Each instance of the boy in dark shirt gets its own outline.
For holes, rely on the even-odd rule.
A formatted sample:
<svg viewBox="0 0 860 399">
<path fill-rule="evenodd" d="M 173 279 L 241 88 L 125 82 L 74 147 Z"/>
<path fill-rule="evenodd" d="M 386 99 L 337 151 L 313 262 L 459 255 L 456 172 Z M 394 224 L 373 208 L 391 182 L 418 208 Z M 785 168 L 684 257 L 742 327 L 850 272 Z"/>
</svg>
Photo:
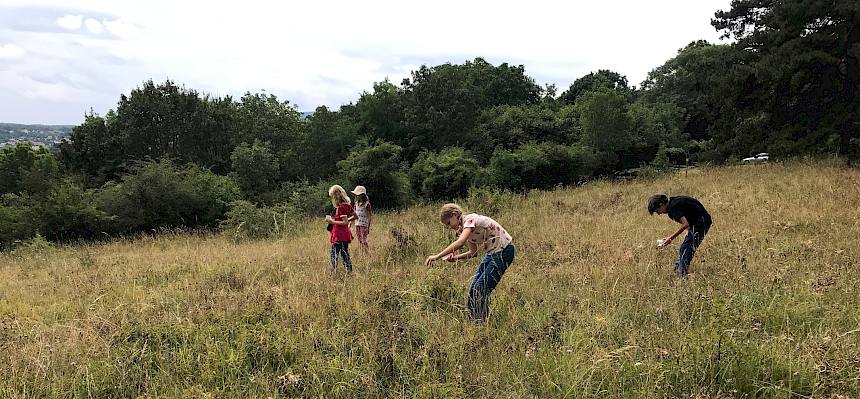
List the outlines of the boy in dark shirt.
<svg viewBox="0 0 860 399">
<path fill-rule="evenodd" d="M 648 205 L 649 214 L 667 214 L 673 220 L 681 224 L 680 228 L 670 236 L 658 241 L 658 247 L 664 247 L 685 230 L 688 230 L 688 234 L 682 243 L 679 250 L 679 256 L 675 264 L 675 271 L 678 276 L 683 277 L 689 273 L 689 266 L 695 253 L 711 226 L 712 222 L 711 216 L 700 202 L 694 198 L 686 196 L 675 196 L 670 198 L 663 194 L 655 194 L 649 198 Z"/>
</svg>

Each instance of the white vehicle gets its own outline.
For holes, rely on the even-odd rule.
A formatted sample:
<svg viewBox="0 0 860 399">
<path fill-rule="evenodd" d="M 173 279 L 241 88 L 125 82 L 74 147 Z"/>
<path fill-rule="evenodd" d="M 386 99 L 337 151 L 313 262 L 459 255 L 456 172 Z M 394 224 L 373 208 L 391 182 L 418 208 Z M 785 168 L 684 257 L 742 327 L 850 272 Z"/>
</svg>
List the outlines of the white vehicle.
<svg viewBox="0 0 860 399">
<path fill-rule="evenodd" d="M 744 163 L 763 163 L 768 161 L 769 159 L 769 154 L 767 153 L 759 153 L 752 157 L 750 157 L 742 159 L 743 164 Z"/>
</svg>

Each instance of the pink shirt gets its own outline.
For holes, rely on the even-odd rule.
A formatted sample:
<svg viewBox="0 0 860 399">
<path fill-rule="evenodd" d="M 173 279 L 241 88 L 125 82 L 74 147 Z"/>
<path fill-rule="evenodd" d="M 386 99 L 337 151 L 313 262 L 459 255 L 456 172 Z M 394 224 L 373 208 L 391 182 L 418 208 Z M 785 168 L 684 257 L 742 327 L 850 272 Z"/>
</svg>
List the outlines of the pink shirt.
<svg viewBox="0 0 860 399">
<path fill-rule="evenodd" d="M 334 224 L 330 236 L 330 243 L 343 242 L 352 242 L 352 235 L 351 230 L 348 225 L 340 225 Z M 337 207 L 334 219 L 338 221 L 343 221 L 343 216 L 347 216 L 347 218 L 354 214 L 352 206 L 349 204 L 342 204 Z"/>
<path fill-rule="evenodd" d="M 488 217 L 474 213 L 463 216 L 463 228 L 473 228 L 468 241 L 481 247 L 481 245 L 487 254 L 493 254 L 499 252 L 512 243 L 512 238 L 502 226 L 494 220 Z"/>
</svg>

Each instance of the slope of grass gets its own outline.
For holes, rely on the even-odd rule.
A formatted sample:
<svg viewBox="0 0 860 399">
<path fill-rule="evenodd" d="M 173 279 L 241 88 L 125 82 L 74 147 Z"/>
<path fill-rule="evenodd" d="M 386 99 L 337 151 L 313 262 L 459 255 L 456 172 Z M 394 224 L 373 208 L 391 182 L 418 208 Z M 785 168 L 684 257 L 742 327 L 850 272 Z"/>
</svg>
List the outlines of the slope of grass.
<svg viewBox="0 0 860 399">
<path fill-rule="evenodd" d="M 422 260 L 454 238 L 437 221 L 436 204 L 378 216 L 369 255 L 352 248 L 356 271 L 352 276 L 327 274 L 328 244 L 322 220 L 311 220 L 280 239 L 235 244 L 218 235 L 165 235 L 100 245 L 39 249 L 0 257 L 0 397 L 422 397 L 782 397 L 860 398 L 860 172 L 823 163 L 797 163 L 696 170 L 651 181 L 618 184 L 599 182 L 577 188 L 526 195 L 476 195 L 464 203 L 466 210 L 490 215 L 509 229 L 517 247 L 516 260 L 493 295 L 489 323 L 477 325 L 464 321 L 464 296 L 477 261 L 422 267 Z M 666 216 L 650 217 L 644 209 L 647 196 L 658 191 L 697 196 L 711 212 L 715 223 L 694 261 L 689 279 L 676 280 L 671 271 L 677 245 L 659 252 L 653 243 L 677 227 Z"/>
</svg>

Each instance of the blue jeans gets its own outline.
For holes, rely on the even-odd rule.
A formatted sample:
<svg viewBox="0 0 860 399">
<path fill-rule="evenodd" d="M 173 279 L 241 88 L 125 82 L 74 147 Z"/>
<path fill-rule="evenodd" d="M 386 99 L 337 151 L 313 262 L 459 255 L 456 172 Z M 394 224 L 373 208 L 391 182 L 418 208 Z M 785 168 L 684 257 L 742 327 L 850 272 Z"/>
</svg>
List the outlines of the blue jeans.
<svg viewBox="0 0 860 399">
<path fill-rule="evenodd" d="M 485 256 L 479 265 L 471 283 L 467 305 L 470 319 L 477 321 L 483 321 L 487 319 L 489 310 L 489 296 L 501 279 L 503 275 L 514 259 L 515 253 L 514 245 L 510 244 L 501 251 L 493 254 L 489 254 Z"/>
<path fill-rule="evenodd" d="M 710 224 L 695 226 L 691 224 L 688 228 L 688 232 L 684 240 L 680 246 L 678 259 L 676 260 L 674 269 L 677 276 L 684 277 L 689 273 L 689 267 L 693 257 L 697 249 L 701 244 L 710 227 Z"/>
<path fill-rule="evenodd" d="M 343 256 L 344 264 L 348 272 L 352 273 L 352 264 L 350 259 L 349 250 L 349 242 L 337 242 L 332 245 L 330 253 L 330 271 L 334 272 L 336 268 L 338 256 Z"/>
</svg>

